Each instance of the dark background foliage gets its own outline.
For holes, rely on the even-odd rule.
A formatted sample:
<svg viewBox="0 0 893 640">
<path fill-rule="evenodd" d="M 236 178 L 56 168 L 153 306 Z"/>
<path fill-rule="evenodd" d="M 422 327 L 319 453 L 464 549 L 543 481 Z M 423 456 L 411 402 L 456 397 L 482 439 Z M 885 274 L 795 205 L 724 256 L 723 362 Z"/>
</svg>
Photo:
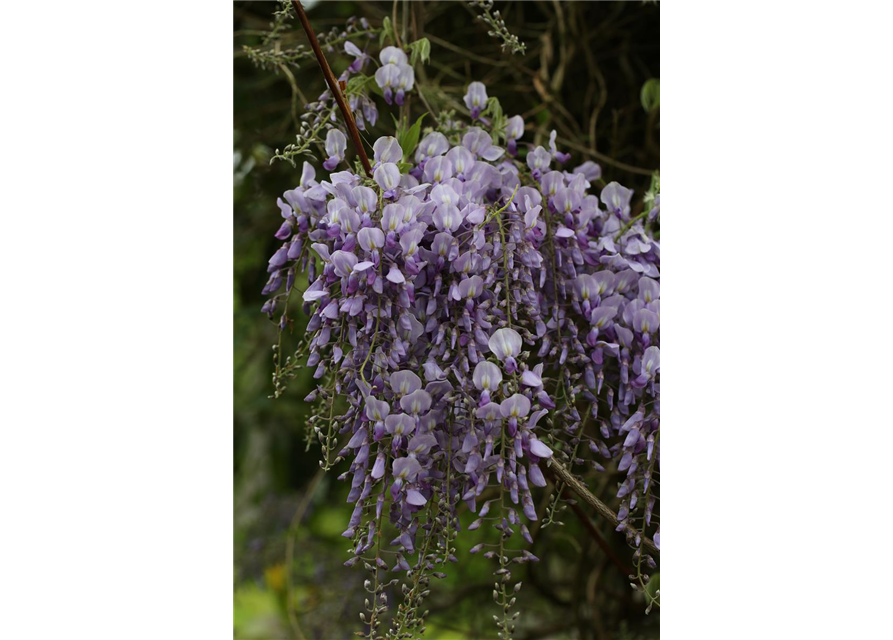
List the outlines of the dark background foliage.
<svg viewBox="0 0 893 640">
<path fill-rule="evenodd" d="M 318 447 L 306 445 L 304 423 L 315 407 L 302 400 L 312 387 L 309 370 L 296 379 L 286 397 L 271 401 L 271 346 L 276 340 L 275 326 L 259 313 L 267 259 L 279 244 L 272 236 L 281 221 L 275 198 L 298 183 L 301 171 L 282 161 L 270 163 L 274 150 L 294 141 L 297 119 L 305 102 L 315 100 L 326 86 L 313 57 L 298 60 L 298 66 L 258 68 L 247 56 L 242 46 L 259 47 L 279 5 L 273 2 L 235 2 L 234 7 L 234 591 L 234 631 L 236 639 L 274 640 L 299 637 L 295 622 L 306 638 L 347 638 L 360 628 L 363 572 L 343 568 L 346 544 L 340 536 L 350 515 L 345 488 L 332 474 L 318 475 Z M 602 165 L 603 177 L 633 188 L 639 202 L 659 161 L 659 109 L 644 110 L 641 89 L 649 78 L 659 78 L 659 4 L 624 2 L 497 2 L 510 31 L 528 46 L 525 54 L 503 53 L 474 8 L 463 2 L 308 2 L 308 15 L 318 34 L 340 26 L 352 15 L 367 17 L 374 28 L 396 11 L 398 29 L 406 6 L 408 41 L 424 36 L 431 41 L 431 60 L 416 80 L 431 88 L 425 95 L 434 108 L 463 109 L 460 102 L 469 81 L 481 80 L 502 103 L 507 116 L 522 114 L 528 126 L 523 141 L 547 145 L 550 130 L 558 131 L 559 148 L 574 154 L 569 167 L 591 159 Z M 526 565 L 517 638 L 567 638 L 592 639 L 658 637 L 658 611 L 645 616 L 643 603 L 628 586 L 626 577 L 598 545 L 578 517 L 569 509 L 560 516 L 565 525 L 533 529 L 540 563 Z M 494 638 L 491 566 L 466 555 L 446 579 L 432 586 L 428 638 Z M 364 136 L 369 142 L 393 132 L 392 112 L 379 98 L 380 119 Z M 282 49 L 306 43 L 306 36 L 291 20 L 279 41 Z M 620 557 L 629 557 L 622 538 L 603 522 L 594 523 Z M 342 55 L 329 56 L 336 75 L 349 63 Z M 612 481 L 609 473 L 587 479 L 593 486 L 602 488 Z M 414 96 L 409 103 L 414 118 L 425 112 L 424 105 Z M 289 539 L 294 548 L 291 568 L 286 563 Z M 539 513 L 553 486 L 542 489 Z"/>
</svg>

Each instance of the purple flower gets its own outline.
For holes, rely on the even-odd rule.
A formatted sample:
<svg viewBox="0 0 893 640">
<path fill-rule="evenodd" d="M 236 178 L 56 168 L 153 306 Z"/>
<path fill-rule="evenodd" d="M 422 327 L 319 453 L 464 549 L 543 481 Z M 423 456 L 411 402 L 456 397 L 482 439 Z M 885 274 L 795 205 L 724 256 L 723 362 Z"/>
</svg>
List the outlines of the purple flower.
<svg viewBox="0 0 893 640">
<path fill-rule="evenodd" d="M 600 307 L 593 309 L 590 315 L 590 321 L 592 325 L 600 329 L 605 327 L 617 313 L 617 309 L 609 306 L 605 307 Z"/>
<path fill-rule="evenodd" d="M 502 402 L 500 406 L 501 415 L 505 418 L 519 418 L 527 416 L 531 406 L 530 401 L 526 396 L 516 393 Z"/>
<path fill-rule="evenodd" d="M 484 84 L 480 82 L 473 82 L 469 84 L 464 100 L 466 106 L 471 112 L 472 120 L 476 120 L 487 103 L 488 99 L 486 88 Z"/>
<path fill-rule="evenodd" d="M 450 233 L 444 232 L 436 234 L 431 245 L 431 251 L 437 256 L 442 259 L 454 260 L 458 254 L 458 247 L 455 239 Z"/>
<path fill-rule="evenodd" d="M 387 280 L 395 284 L 402 284 L 406 282 L 405 277 L 396 265 L 391 265 L 388 273 L 386 277 Z"/>
<path fill-rule="evenodd" d="M 563 188 L 558 191 L 553 199 L 553 206 L 557 212 L 565 215 L 565 218 L 572 213 L 578 211 L 581 206 L 581 199 L 578 193 L 570 189 Z M 572 231 L 570 235 L 574 235 Z"/>
<path fill-rule="evenodd" d="M 470 127 L 462 139 L 462 144 L 473 154 L 489 161 L 493 161 L 498 159 L 504 154 L 504 150 L 492 144 L 492 138 L 487 132 L 477 127 Z"/>
<path fill-rule="evenodd" d="M 385 101 L 389 104 L 393 104 L 396 98 L 397 105 L 402 105 L 403 103 L 405 92 L 412 89 L 414 82 L 414 71 L 410 65 L 403 63 L 395 63 L 393 64 L 385 64 L 377 70 L 374 77 L 379 87 L 383 90 Z M 405 54 L 401 53 L 405 57 Z"/>
<path fill-rule="evenodd" d="M 415 458 L 410 457 L 395 459 L 393 463 L 393 472 L 395 477 L 408 482 L 412 482 L 421 470 L 421 465 Z"/>
<path fill-rule="evenodd" d="M 564 191 L 566 186 L 565 181 L 565 174 L 560 171 L 551 171 L 543 175 L 540 184 L 544 196 L 555 196 L 559 191 Z"/>
<path fill-rule="evenodd" d="M 489 401 L 489 397 L 490 391 L 498 388 L 503 378 L 501 370 L 495 365 L 486 361 L 481 361 L 476 366 L 473 373 L 473 383 L 476 388 L 484 392 L 484 398 L 482 402 L 485 406 Z"/>
<path fill-rule="evenodd" d="M 647 309 L 639 309 L 634 316 L 633 325 L 636 331 L 640 333 L 653 333 L 659 328 L 659 318 L 655 313 Z"/>
<path fill-rule="evenodd" d="M 457 231 L 462 222 L 463 217 L 457 206 L 450 204 L 442 204 L 437 207 L 433 217 L 433 221 L 436 227 L 440 231 L 447 231 L 452 232 Z"/>
<path fill-rule="evenodd" d="M 367 436 L 367 430 L 364 428 L 360 428 L 353 436 L 348 443 L 347 447 L 352 449 L 359 448 L 364 442 Z"/>
<path fill-rule="evenodd" d="M 598 296 L 602 297 L 610 293 L 614 288 L 616 279 L 613 272 L 606 270 L 602 270 L 592 275 L 592 280 L 595 287 L 595 292 Z"/>
<path fill-rule="evenodd" d="M 322 280 L 321 279 L 314 282 L 304 293 L 302 297 L 305 302 L 310 302 L 318 300 L 329 295 L 328 291 L 323 288 Z"/>
<path fill-rule="evenodd" d="M 310 188 L 316 186 L 315 175 L 315 168 L 310 163 L 305 161 L 302 166 L 302 175 L 299 183 L 301 188 Z"/>
<path fill-rule="evenodd" d="M 650 346 L 645 350 L 638 368 L 640 374 L 632 381 L 632 385 L 637 388 L 643 388 L 650 380 L 654 379 L 660 368 L 660 351 L 658 346 Z"/>
<path fill-rule="evenodd" d="M 579 274 L 574 282 L 574 290 L 578 299 L 583 302 L 587 302 L 597 294 L 597 286 L 592 276 L 588 274 Z"/>
<path fill-rule="evenodd" d="M 276 270 L 284 266 L 287 261 L 287 247 L 283 246 L 273 254 L 269 261 L 268 273 L 269 272 Z"/>
<path fill-rule="evenodd" d="M 393 193 L 399 184 L 400 177 L 400 173 L 396 164 L 389 162 L 380 164 L 374 172 L 373 178 L 382 190 Z"/>
<path fill-rule="evenodd" d="M 407 413 L 416 416 L 425 413 L 430 409 L 432 402 L 432 398 L 430 394 L 420 388 L 415 391 L 400 398 L 400 407 Z"/>
<path fill-rule="evenodd" d="M 510 328 L 503 328 L 498 330 L 489 338 L 488 345 L 491 351 L 501 362 L 505 362 L 518 356 L 520 352 L 522 344 L 521 336 L 514 330 Z"/>
<path fill-rule="evenodd" d="M 660 296 L 660 286 L 658 282 L 648 277 L 643 277 L 638 280 L 639 293 L 638 297 L 646 303 L 650 303 L 655 300 L 658 300 Z"/>
<path fill-rule="evenodd" d="M 437 440 L 431 433 L 416 433 L 410 440 L 407 446 L 407 451 L 411 454 L 420 455 L 424 455 L 428 454 L 432 447 L 437 446 Z"/>
<path fill-rule="evenodd" d="M 443 156 L 437 156 L 427 160 L 429 161 L 425 164 L 424 175 L 425 182 L 436 183 L 440 183 L 450 179 L 453 175 L 453 169 L 452 164 L 449 159 Z"/>
<path fill-rule="evenodd" d="M 389 415 L 385 420 L 386 432 L 395 436 L 409 435 L 415 430 L 416 424 L 415 419 L 411 416 L 403 413 Z"/>
<path fill-rule="evenodd" d="M 368 419 L 377 422 L 382 422 L 389 416 L 390 410 L 388 403 L 369 396 L 366 399 L 366 410 L 365 412 Z"/>
<path fill-rule="evenodd" d="M 610 182 L 602 191 L 600 195 L 601 202 L 607 207 L 609 212 L 623 219 L 628 219 L 630 211 L 630 201 L 632 194 L 631 190 L 618 184 L 617 182 Z"/>
<path fill-rule="evenodd" d="M 543 382 L 538 372 L 531 370 L 526 370 L 522 373 L 521 380 L 522 385 L 534 388 L 540 388 L 543 386 Z M 538 365 L 541 369 L 542 364 Z"/>
<path fill-rule="evenodd" d="M 473 299 L 483 292 L 483 279 L 479 276 L 475 275 L 460 282 L 457 288 L 457 299 Z"/>
<path fill-rule="evenodd" d="M 532 463 L 529 466 L 528 477 L 530 481 L 534 486 L 541 487 L 546 487 L 546 481 L 540 468 L 538 464 Z"/>
<path fill-rule="evenodd" d="M 471 171 L 475 163 L 474 155 L 468 149 L 463 146 L 458 146 L 449 150 L 446 157 L 450 162 L 455 175 L 459 176 L 463 176 Z"/>
<path fill-rule="evenodd" d="M 372 469 L 370 475 L 374 480 L 378 480 L 384 475 L 386 464 L 386 457 L 384 453 L 380 453 L 377 457 Z"/>
<path fill-rule="evenodd" d="M 549 144 L 552 156 L 559 164 L 563 164 L 567 162 L 570 158 L 570 154 L 557 151 L 555 140 L 556 141 L 557 132 L 554 130 L 551 131 Z"/>
<path fill-rule="evenodd" d="M 413 229 L 407 233 L 403 234 L 400 240 L 400 244 L 405 257 L 411 258 L 416 255 L 418 248 L 418 244 L 421 240 L 424 234 L 421 229 Z"/>
<path fill-rule="evenodd" d="M 407 64 L 408 60 L 406 53 L 403 50 L 393 46 L 389 46 L 382 49 L 378 57 L 383 65 L 396 65 Z"/>
<path fill-rule="evenodd" d="M 382 228 L 385 232 L 398 232 L 404 227 L 404 220 L 405 210 L 403 206 L 399 204 L 391 204 L 384 207 L 383 214 L 381 222 Z"/>
<path fill-rule="evenodd" d="M 419 144 L 416 154 L 416 160 L 419 161 L 428 158 L 441 155 L 450 150 L 450 146 L 446 137 L 441 132 L 431 132 L 424 137 Z"/>
<path fill-rule="evenodd" d="M 525 229 L 531 229 L 535 227 L 539 220 L 539 216 L 542 208 L 539 204 L 535 206 L 529 206 L 526 211 L 524 217 L 524 223 Z"/>
<path fill-rule="evenodd" d="M 392 389 L 396 394 L 403 395 L 407 395 L 421 388 L 421 380 L 416 374 L 411 371 L 398 371 L 391 374 L 390 379 L 390 384 Z"/>
<path fill-rule="evenodd" d="M 501 410 L 500 405 L 494 402 L 491 402 L 477 409 L 475 415 L 480 419 L 487 421 L 493 421 L 498 420 L 501 416 Z"/>
<path fill-rule="evenodd" d="M 378 203 L 378 199 L 374 190 L 365 186 L 357 186 L 352 189 L 351 194 L 356 202 L 356 210 L 360 213 L 366 215 L 370 215 L 377 210 Z"/>
<path fill-rule="evenodd" d="M 282 224 L 279 230 L 274 235 L 277 239 L 284 240 L 288 239 L 291 236 L 293 224 L 289 220 L 285 220 Z"/>
<path fill-rule="evenodd" d="M 372 227 L 367 227 L 359 230 L 357 236 L 357 240 L 363 250 L 370 252 L 374 252 L 384 247 L 385 239 L 383 232 L 380 229 Z"/>
<path fill-rule="evenodd" d="M 403 151 L 395 137 L 389 136 L 378 138 L 373 145 L 374 162 L 379 163 L 394 163 L 401 162 L 403 158 Z"/>
<path fill-rule="evenodd" d="M 588 182 L 593 183 L 601 177 L 601 169 L 599 165 L 592 161 L 587 161 L 573 170 L 573 174 L 582 174 Z"/>
<path fill-rule="evenodd" d="M 334 267 L 335 274 L 341 277 L 346 277 L 350 275 L 358 260 L 356 254 L 341 250 L 337 250 L 332 255 L 332 263 Z"/>
<path fill-rule="evenodd" d="M 404 102 L 405 93 L 413 89 L 414 83 L 414 71 L 412 67 L 406 64 L 398 66 L 399 72 L 395 84 L 397 90 L 396 93 L 395 100 L 397 104 L 402 106 Z"/>
<path fill-rule="evenodd" d="M 344 47 L 345 52 L 355 58 L 354 62 L 347 69 L 352 73 L 356 73 L 362 70 L 370 59 L 368 55 L 351 42 L 347 40 Z"/>
<path fill-rule="evenodd" d="M 326 170 L 331 171 L 335 169 L 338 164 L 343 161 L 346 148 L 347 140 L 345 134 L 338 129 L 330 129 L 326 137 L 325 148 L 329 158 L 322 164 Z"/>
<path fill-rule="evenodd" d="M 507 145 L 508 153 L 514 157 L 517 153 L 517 143 L 516 141 L 522 137 L 524 132 L 524 122 L 522 116 L 518 115 L 508 119 L 506 127 L 506 137 L 508 141 Z"/>
<path fill-rule="evenodd" d="M 540 458 L 550 458 L 553 454 L 552 450 L 539 440 L 531 437 L 529 442 L 530 452 Z"/>
<path fill-rule="evenodd" d="M 538 179 L 550 166 L 552 157 L 550 153 L 541 146 L 537 146 L 535 150 L 527 155 L 527 165 L 532 171 L 535 178 Z"/>
<path fill-rule="evenodd" d="M 438 205 L 450 205 L 457 206 L 459 202 L 459 196 L 453 188 L 449 185 L 437 185 L 431 190 L 430 199 Z"/>
</svg>

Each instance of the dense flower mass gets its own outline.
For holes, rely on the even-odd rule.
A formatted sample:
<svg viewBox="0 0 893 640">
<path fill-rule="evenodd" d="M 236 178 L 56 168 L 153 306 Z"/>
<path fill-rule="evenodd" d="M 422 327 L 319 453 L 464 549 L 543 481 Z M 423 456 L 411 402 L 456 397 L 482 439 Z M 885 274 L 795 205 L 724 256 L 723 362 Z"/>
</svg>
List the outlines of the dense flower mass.
<svg viewBox="0 0 893 640">
<path fill-rule="evenodd" d="M 482 115 L 489 99 L 484 84 L 472 82 L 465 99 L 473 124 L 428 131 L 415 149 L 403 149 L 394 137 L 379 138 L 374 145 L 372 179 L 344 168 L 346 137 L 334 128 L 325 140 L 327 177 L 318 180 L 314 167 L 305 162 L 300 184 L 277 201 L 284 221 L 275 236 L 284 242 L 270 260 L 264 312 L 286 327 L 288 298 L 295 293 L 297 273 L 307 272 L 308 286 L 300 295 L 309 318 L 305 340 L 308 364 L 321 384 L 309 399 L 323 398 L 328 405 L 312 422 L 330 465 L 330 452 L 351 465 L 340 478 L 350 483 L 353 514 L 343 535 L 351 541 L 350 565 L 361 561 L 374 574 L 372 618 L 379 614 L 380 569 L 407 573 L 406 604 L 397 621 L 411 630 L 421 585 L 455 559 L 453 541 L 461 526 L 457 514 L 462 505 L 478 516 L 470 530 L 489 522 L 497 532 L 495 540 L 472 548 L 499 564 L 497 600 L 507 614 L 512 598 L 511 565 L 537 560 L 514 535 L 532 543 L 527 523 L 539 518 L 531 488 L 546 486 L 550 458 L 569 468 L 590 466 L 603 472 L 609 464 L 624 476 L 616 488 L 620 524 L 640 565 L 654 566 L 642 538 L 659 541 L 659 528 L 653 520 L 659 459 L 660 246 L 644 226 L 659 215 L 659 194 L 642 214 L 633 214 L 633 192 L 615 182 L 599 186 L 601 169 L 591 161 L 564 171 L 570 156 L 557 150 L 554 132 L 548 149 L 538 145 L 516 161 L 525 123 L 516 115 L 497 130 Z M 414 82 L 404 51 L 387 46 L 375 77 L 387 101 L 401 103 Z M 398 532 L 392 540 L 381 537 L 385 520 Z M 358 69 L 366 62 L 365 53 L 351 47 Z M 499 624 L 509 632 L 509 615 Z M 335 397 L 347 399 L 342 410 Z"/>
</svg>

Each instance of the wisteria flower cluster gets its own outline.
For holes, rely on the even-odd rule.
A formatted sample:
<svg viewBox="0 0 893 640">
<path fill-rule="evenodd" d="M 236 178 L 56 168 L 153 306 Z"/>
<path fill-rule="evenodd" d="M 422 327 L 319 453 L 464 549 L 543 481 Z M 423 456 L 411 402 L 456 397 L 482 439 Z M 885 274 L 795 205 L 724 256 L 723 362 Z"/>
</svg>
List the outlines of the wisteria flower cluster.
<svg viewBox="0 0 893 640">
<path fill-rule="evenodd" d="M 481 114 L 489 98 L 482 83 L 472 83 L 465 98 L 473 122 L 457 132 L 429 131 L 414 149 L 403 149 L 393 136 L 375 141 L 371 179 L 347 167 L 345 134 L 333 128 L 326 139 L 328 177 L 318 180 L 314 167 L 305 162 L 299 185 L 277 202 L 284 220 L 275 236 L 284 242 L 270 260 L 264 312 L 286 328 L 290 296 L 299 294 L 309 321 L 302 345 L 320 386 L 307 399 L 323 403 L 310 425 L 323 447 L 326 468 L 344 459 L 350 466 L 339 478 L 351 484 L 348 499 L 355 507 L 343 534 L 352 545 L 348 565 L 361 564 L 371 574 L 365 585 L 372 599 L 362 616 L 371 637 L 383 637 L 380 626 L 390 590 L 400 580 L 403 599 L 394 613 L 388 637 L 416 637 L 424 621 L 420 607 L 431 577 L 443 577 L 446 565 L 456 561 L 454 540 L 461 533 L 460 511 L 476 514 L 468 530 L 491 526 L 494 538 L 471 549 L 494 561 L 500 635 L 508 638 L 514 629 L 515 565 L 532 562 L 530 522 L 554 518 L 557 500 L 546 514 L 537 513 L 532 489 L 546 486 L 550 463 L 620 472 L 618 530 L 626 534 L 638 567 L 654 568 L 656 559 L 642 545 L 645 538 L 659 545 L 659 523 L 654 519 L 659 466 L 660 246 L 644 226 L 659 214 L 659 194 L 645 214 L 632 214 L 633 192 L 617 183 L 601 184 L 599 166 L 589 161 L 569 171 L 561 168 L 571 157 L 557 149 L 554 132 L 548 149 L 538 145 L 517 161 L 525 124 L 519 115 L 509 119 L 503 131 L 489 130 Z M 414 81 L 403 51 L 390 46 L 382 51 L 376 80 L 399 105 Z M 308 288 L 297 291 L 298 272 L 307 272 Z M 277 374 L 299 363 L 277 360 Z"/>
<path fill-rule="evenodd" d="M 414 70 L 408 63 L 407 54 L 402 50 L 393 46 L 382 48 L 379 56 L 382 64 L 375 73 L 375 81 L 383 91 L 385 100 L 390 106 L 395 100 L 398 105 L 403 105 L 405 94 L 413 88 L 414 82 Z"/>
</svg>

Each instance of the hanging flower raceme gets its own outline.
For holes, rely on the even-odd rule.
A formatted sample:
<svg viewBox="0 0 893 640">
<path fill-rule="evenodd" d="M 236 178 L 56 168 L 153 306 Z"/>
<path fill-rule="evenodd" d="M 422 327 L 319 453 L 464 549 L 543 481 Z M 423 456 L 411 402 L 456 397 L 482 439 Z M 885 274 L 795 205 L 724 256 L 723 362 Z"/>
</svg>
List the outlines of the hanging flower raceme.
<svg viewBox="0 0 893 640">
<path fill-rule="evenodd" d="M 598 190 L 601 169 L 591 161 L 563 172 L 570 155 L 557 150 L 554 132 L 548 149 L 538 146 L 516 161 L 525 123 L 516 115 L 499 134 L 474 125 L 428 132 L 414 149 L 403 149 L 395 137 L 381 137 L 373 143 L 373 178 L 337 168 L 345 157 L 346 137 L 335 128 L 327 134 L 325 168 L 332 173 L 320 181 L 307 163 L 300 184 L 278 202 L 283 221 L 275 235 L 282 243 L 269 260 L 264 311 L 284 328 L 300 272 L 308 277 L 300 296 L 309 318 L 303 344 L 320 389 L 310 395 L 329 404 L 310 423 L 326 454 L 351 463 L 343 475 L 354 511 L 343 535 L 352 541 L 349 562 L 416 575 L 432 573 L 437 567 L 427 560 L 409 561 L 421 547 L 435 550 L 444 563 L 453 558 L 458 509 L 463 504 L 477 515 L 473 530 L 492 517 L 498 540 L 483 555 L 499 564 L 497 600 L 509 607 L 512 564 L 535 561 L 526 522 L 539 519 L 531 487 L 545 487 L 544 470 L 553 460 L 575 471 L 587 467 L 622 474 L 616 493 L 619 526 L 646 567 L 655 562 L 642 545 L 645 538 L 659 539 L 655 510 L 659 466 L 660 288 L 660 247 L 646 226 L 649 216 L 631 216 L 632 191 L 613 182 Z M 385 47 L 375 77 L 389 104 L 412 88 L 412 70 L 402 49 Z M 472 82 L 464 99 L 476 123 L 491 126 L 479 118 L 489 99 L 483 84 Z M 374 542 L 387 521 L 398 534 L 389 545 L 395 559 L 389 567 Z M 504 499 L 479 501 L 488 487 L 496 487 Z M 347 48 L 361 69 L 365 61 L 359 49 Z M 337 410 L 336 397 L 346 398 L 346 409 Z"/>
</svg>

